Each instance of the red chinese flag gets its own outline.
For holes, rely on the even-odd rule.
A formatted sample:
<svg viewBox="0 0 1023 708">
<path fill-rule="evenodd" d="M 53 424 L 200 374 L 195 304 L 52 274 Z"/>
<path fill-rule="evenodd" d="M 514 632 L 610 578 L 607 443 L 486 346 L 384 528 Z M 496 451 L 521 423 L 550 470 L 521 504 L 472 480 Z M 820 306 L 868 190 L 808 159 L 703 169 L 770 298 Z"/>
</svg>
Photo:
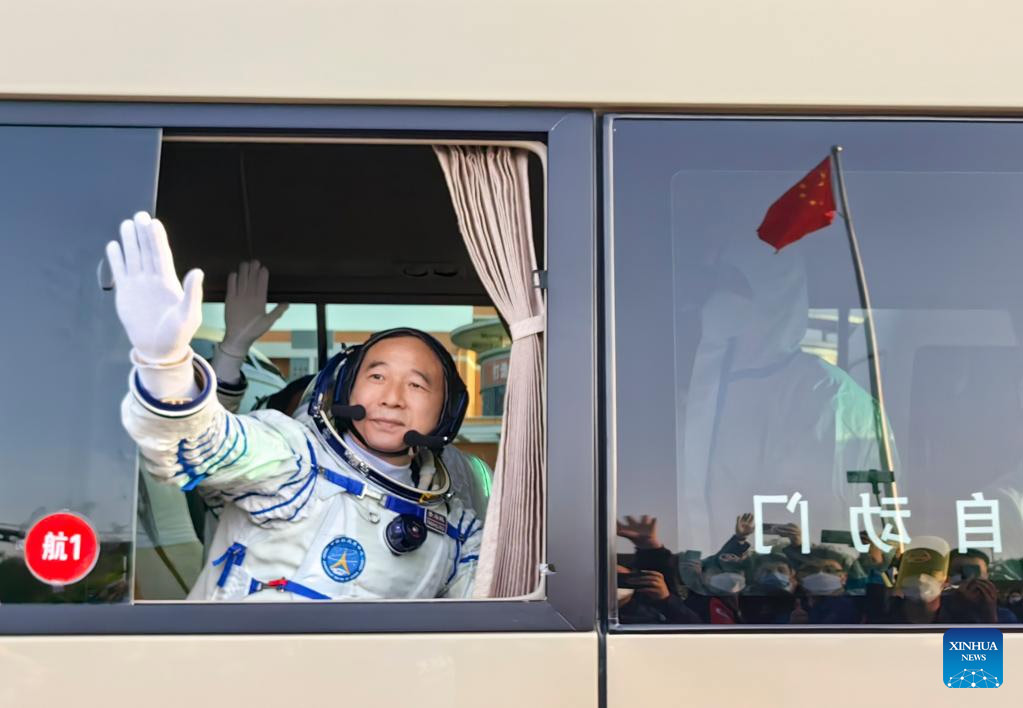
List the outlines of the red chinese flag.
<svg viewBox="0 0 1023 708">
<path fill-rule="evenodd" d="M 822 162 L 772 204 L 767 211 L 761 224 L 757 230 L 760 239 L 779 250 L 812 232 L 832 224 L 836 212 L 831 179 L 831 158 L 825 158 Z"/>
</svg>

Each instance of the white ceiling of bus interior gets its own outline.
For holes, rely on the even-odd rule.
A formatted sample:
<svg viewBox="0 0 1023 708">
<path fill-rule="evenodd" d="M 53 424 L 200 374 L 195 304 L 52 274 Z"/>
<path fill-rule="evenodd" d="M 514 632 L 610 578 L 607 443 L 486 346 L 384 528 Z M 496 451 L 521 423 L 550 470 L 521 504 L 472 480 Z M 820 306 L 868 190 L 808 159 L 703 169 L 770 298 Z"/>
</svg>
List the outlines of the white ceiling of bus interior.
<svg viewBox="0 0 1023 708">
<path fill-rule="evenodd" d="M 429 145 L 330 144 L 164 141 L 161 154 L 156 215 L 166 224 L 180 274 L 198 266 L 207 273 L 204 288 L 207 301 L 222 299 L 227 275 L 242 260 L 257 258 L 271 269 L 270 299 L 281 301 L 316 301 L 364 303 L 490 304 L 461 239 L 445 180 Z M 542 255 L 543 181 L 539 160 L 531 155 L 531 197 L 538 256 Z"/>
</svg>

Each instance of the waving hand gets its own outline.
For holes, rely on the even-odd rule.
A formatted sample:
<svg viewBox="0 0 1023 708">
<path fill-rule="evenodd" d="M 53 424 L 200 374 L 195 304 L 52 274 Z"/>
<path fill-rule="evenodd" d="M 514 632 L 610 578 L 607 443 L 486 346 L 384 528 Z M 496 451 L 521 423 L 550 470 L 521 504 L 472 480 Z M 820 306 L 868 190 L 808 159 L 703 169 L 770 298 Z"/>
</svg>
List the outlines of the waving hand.
<svg viewBox="0 0 1023 708">
<path fill-rule="evenodd" d="M 115 281 L 117 313 L 140 361 L 148 365 L 165 366 L 181 362 L 188 354 L 190 341 L 201 323 L 201 311 L 203 272 L 195 268 L 185 276 L 183 284 L 178 281 L 166 233 L 161 222 L 140 211 L 130 220 L 123 221 L 120 227 L 121 242 L 111 241 L 106 245 L 106 252 Z"/>
</svg>

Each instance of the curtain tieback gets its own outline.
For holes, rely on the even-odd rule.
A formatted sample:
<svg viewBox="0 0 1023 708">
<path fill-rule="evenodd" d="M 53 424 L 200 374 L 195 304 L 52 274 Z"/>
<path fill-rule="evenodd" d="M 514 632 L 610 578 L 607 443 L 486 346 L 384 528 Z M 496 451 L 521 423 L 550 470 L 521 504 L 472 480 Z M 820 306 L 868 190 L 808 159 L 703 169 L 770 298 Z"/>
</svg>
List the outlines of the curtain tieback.
<svg viewBox="0 0 1023 708">
<path fill-rule="evenodd" d="M 539 314 L 510 324 L 510 334 L 513 341 L 516 341 L 532 335 L 544 332 L 545 328 L 545 318 L 543 314 Z"/>
</svg>

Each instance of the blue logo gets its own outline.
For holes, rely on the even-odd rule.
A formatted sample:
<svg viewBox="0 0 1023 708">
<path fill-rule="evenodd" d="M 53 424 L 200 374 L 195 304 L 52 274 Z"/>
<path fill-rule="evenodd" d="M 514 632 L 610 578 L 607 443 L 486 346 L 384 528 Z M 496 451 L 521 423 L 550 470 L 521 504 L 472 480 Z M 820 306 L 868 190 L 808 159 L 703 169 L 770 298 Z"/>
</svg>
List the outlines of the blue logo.
<svg viewBox="0 0 1023 708">
<path fill-rule="evenodd" d="M 342 583 L 351 581 L 360 575 L 366 564 L 366 555 L 362 546 L 354 539 L 344 536 L 339 536 L 331 541 L 324 549 L 321 556 L 321 564 L 326 574 L 334 580 Z"/>
<path fill-rule="evenodd" d="M 943 682 L 947 687 L 958 688 L 999 688 L 1003 682 L 1003 639 L 1001 630 L 986 628 L 967 629 L 950 629 L 943 635 Z"/>
</svg>

